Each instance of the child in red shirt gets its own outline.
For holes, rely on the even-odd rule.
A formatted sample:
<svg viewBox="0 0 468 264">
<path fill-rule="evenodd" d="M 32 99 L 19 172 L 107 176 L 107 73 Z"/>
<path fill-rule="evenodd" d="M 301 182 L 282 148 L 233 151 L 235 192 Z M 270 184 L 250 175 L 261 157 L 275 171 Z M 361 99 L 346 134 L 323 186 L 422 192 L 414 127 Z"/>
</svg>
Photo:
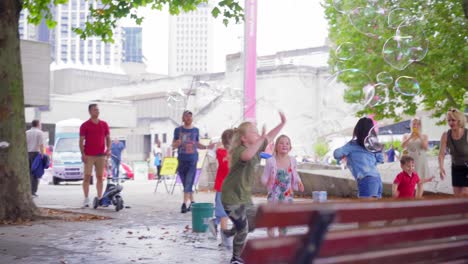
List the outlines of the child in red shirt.
<svg viewBox="0 0 468 264">
<path fill-rule="evenodd" d="M 216 152 L 216 156 L 218 163 L 218 168 L 215 180 L 214 188 L 216 192 L 215 201 L 215 217 L 217 218 L 211 220 L 208 225 L 209 229 L 214 236 L 217 237 L 217 225 L 220 224 L 221 230 L 227 230 L 228 221 L 228 217 L 221 202 L 221 193 L 222 185 L 229 172 L 228 151 L 234 131 L 233 129 L 226 129 L 222 134 L 221 138 L 222 142 L 218 146 Z M 223 232 L 220 232 L 222 240 L 221 246 L 231 248 L 232 244 L 227 237 L 225 237 Z"/>
<path fill-rule="evenodd" d="M 403 171 L 398 174 L 395 179 L 393 183 L 392 190 L 393 197 L 398 198 L 421 198 L 423 194 L 422 184 L 432 181 L 433 177 L 426 179 L 421 180 L 418 175 L 415 171 L 415 166 L 413 157 L 407 156 L 403 156 L 400 160 L 400 164 Z M 417 184 L 417 190 L 415 195 L 415 188 Z"/>
</svg>

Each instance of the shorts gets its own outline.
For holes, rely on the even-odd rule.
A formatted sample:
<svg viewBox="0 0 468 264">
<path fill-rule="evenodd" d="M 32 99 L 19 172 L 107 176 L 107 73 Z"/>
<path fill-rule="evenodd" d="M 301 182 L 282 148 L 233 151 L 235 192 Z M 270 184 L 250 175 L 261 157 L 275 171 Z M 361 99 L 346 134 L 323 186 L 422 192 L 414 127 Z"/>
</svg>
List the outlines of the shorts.
<svg viewBox="0 0 468 264">
<path fill-rule="evenodd" d="M 455 187 L 468 187 L 468 166 L 464 165 L 453 165 L 453 163 L 451 167 L 452 171 L 452 186 Z"/>
<path fill-rule="evenodd" d="M 84 175 L 92 175 L 92 170 L 94 165 L 95 169 L 96 177 L 100 179 L 102 179 L 104 173 L 104 169 L 106 161 L 106 156 L 102 155 L 104 156 L 86 156 L 86 161 L 84 165 Z"/>
<path fill-rule="evenodd" d="M 225 217 L 229 217 L 228 216 L 225 211 L 223 205 L 221 201 L 221 192 L 216 192 L 215 199 L 215 210 L 216 224 L 219 224 L 221 218 Z"/>
<path fill-rule="evenodd" d="M 357 180 L 358 194 L 358 198 L 382 198 L 382 188 L 383 190 L 382 182 L 380 177 L 368 176 L 365 177 Z"/>
<path fill-rule="evenodd" d="M 195 178 L 196 172 L 196 170 L 197 160 L 191 160 L 187 161 L 179 160 L 178 168 L 177 171 L 183 185 L 184 189 L 184 193 L 192 193 L 193 191 L 193 186 Z"/>
</svg>

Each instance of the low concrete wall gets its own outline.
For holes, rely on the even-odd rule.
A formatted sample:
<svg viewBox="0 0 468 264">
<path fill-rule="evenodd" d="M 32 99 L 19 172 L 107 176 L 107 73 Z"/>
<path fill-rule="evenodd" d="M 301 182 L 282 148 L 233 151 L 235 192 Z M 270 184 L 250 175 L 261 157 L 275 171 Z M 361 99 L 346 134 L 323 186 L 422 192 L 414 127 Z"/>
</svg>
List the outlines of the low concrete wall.
<svg viewBox="0 0 468 264">
<path fill-rule="evenodd" d="M 327 191 L 328 196 L 343 197 L 357 197 L 357 188 L 356 181 L 350 177 L 337 177 L 323 174 L 323 170 L 313 171 L 315 170 L 307 170 L 299 169 L 298 172 L 304 185 L 304 193 L 296 192 L 298 195 L 311 196 L 313 191 Z M 257 171 L 255 178 L 255 182 L 252 191 L 256 194 L 265 194 L 268 192 L 261 182 L 261 177 L 263 173 L 263 165 Z M 385 196 L 391 196 L 391 184 L 384 183 L 384 187 L 383 192 Z"/>
<path fill-rule="evenodd" d="M 342 197 L 357 197 L 357 188 L 356 183 L 349 170 L 350 169 L 342 170 L 337 166 L 331 166 L 318 164 L 300 163 L 298 171 L 300 176 L 304 184 L 305 191 L 302 193 L 298 192 L 297 194 L 302 195 L 311 196 L 313 191 L 327 191 L 329 196 Z M 437 177 L 433 182 L 425 184 L 424 188 L 426 193 L 452 194 L 450 171 L 450 161 L 447 157 L 445 161 L 445 166 L 447 173 L 447 178 L 443 181 L 438 180 L 438 174 L 436 157 L 430 157 L 429 161 L 431 173 Z M 378 169 L 382 177 L 383 185 L 383 195 L 389 197 L 391 194 L 392 183 L 395 177 L 401 170 L 399 162 L 378 165 Z M 200 180 L 200 189 L 212 189 L 217 166 L 215 158 L 209 165 L 205 167 Z M 268 192 L 261 182 L 261 177 L 263 173 L 263 166 L 259 166 L 256 171 L 254 185 L 252 188 L 253 193 L 258 194 L 265 194 Z"/>
</svg>

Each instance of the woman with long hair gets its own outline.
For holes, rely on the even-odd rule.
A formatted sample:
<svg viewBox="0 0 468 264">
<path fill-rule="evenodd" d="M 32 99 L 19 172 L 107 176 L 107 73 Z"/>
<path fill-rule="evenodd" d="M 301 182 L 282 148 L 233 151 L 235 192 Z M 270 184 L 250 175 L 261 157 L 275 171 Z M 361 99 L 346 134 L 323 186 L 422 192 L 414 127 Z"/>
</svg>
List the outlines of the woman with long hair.
<svg viewBox="0 0 468 264">
<path fill-rule="evenodd" d="M 372 152 L 367 149 L 365 145 L 366 138 L 371 137 L 375 138 L 377 136 L 372 119 L 363 116 L 357 123 L 354 129 L 352 140 L 347 143 L 342 147 L 335 150 L 334 153 L 334 159 L 340 160 L 346 158 L 347 165 L 351 172 L 357 183 L 358 194 L 358 198 L 382 198 L 382 183 L 380 174 L 377 169 L 377 164 L 385 162 L 381 151 Z"/>
</svg>

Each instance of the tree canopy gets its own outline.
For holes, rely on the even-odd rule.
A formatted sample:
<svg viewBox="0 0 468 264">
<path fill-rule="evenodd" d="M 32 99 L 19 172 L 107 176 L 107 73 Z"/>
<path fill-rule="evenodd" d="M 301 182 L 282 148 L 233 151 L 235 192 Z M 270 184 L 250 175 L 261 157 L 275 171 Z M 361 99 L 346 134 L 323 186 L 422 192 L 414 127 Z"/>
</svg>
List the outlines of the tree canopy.
<svg viewBox="0 0 468 264">
<path fill-rule="evenodd" d="M 449 108 L 456 107 L 465 110 L 464 97 L 468 94 L 467 61 L 468 48 L 467 19 L 463 14 L 462 0 L 416 0 L 412 1 L 394 0 L 325 0 L 324 4 L 326 17 L 329 23 L 329 39 L 333 46 L 329 61 L 330 67 L 337 80 L 347 85 L 344 96 L 345 102 L 367 104 L 365 108 L 357 113 L 358 115 L 374 113 L 376 119 L 389 118 L 399 120 L 402 114 L 414 115 L 417 110 L 429 110 L 435 118 L 443 116 Z"/>
<path fill-rule="evenodd" d="M 146 7 L 156 10 L 161 10 L 167 5 L 170 15 L 177 15 L 181 12 L 195 11 L 198 5 L 209 2 L 209 0 L 112 0 L 100 0 L 101 4 L 96 7 L 90 6 L 90 16 L 85 24 L 84 28 L 75 28 L 74 31 L 82 38 L 86 38 L 90 36 L 98 36 L 104 41 L 113 41 L 113 30 L 116 26 L 119 19 L 129 17 L 135 21 L 139 26 L 142 22 L 144 17 L 138 15 L 138 9 Z M 51 9 L 50 0 L 24 0 L 23 7 L 29 10 L 28 21 L 33 24 L 39 24 L 44 17 L 46 19 L 46 23 L 50 28 L 56 25 Z M 243 10 L 238 1 L 230 0 L 223 0 L 218 2 L 211 12 L 215 18 L 221 14 L 223 17 L 223 24 L 228 25 L 229 21 L 233 20 L 237 23 L 243 20 Z M 70 0 L 52 0 L 53 5 L 66 4 Z M 91 3 L 95 1 L 85 0 Z"/>
</svg>

